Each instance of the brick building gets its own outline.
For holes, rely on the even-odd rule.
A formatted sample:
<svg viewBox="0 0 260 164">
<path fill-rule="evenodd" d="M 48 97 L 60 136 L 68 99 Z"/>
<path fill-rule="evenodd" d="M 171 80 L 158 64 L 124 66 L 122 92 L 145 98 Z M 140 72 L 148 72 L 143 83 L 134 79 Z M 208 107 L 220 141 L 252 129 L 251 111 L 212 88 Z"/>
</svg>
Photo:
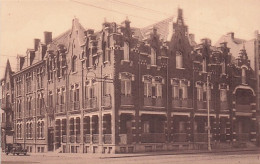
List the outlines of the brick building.
<svg viewBox="0 0 260 164">
<path fill-rule="evenodd" d="M 13 143 L 13 136 L 14 132 L 13 125 L 13 117 L 14 113 L 13 108 L 13 99 L 14 101 L 13 92 L 13 87 L 14 85 L 13 80 L 13 76 L 12 76 L 14 72 L 12 71 L 11 66 L 9 61 L 8 59 L 6 66 L 4 77 L 5 78 L 1 79 L 1 146 L 4 151 L 7 142 L 8 143 Z"/>
<path fill-rule="evenodd" d="M 211 140 L 215 147 L 221 144 L 232 145 L 239 143 L 256 143 L 256 119 L 255 86 L 256 81 L 246 51 L 241 49 L 237 64 L 232 64 L 229 49 L 224 41 L 219 47 L 212 46 L 210 39 L 203 39 L 199 45 L 194 42 L 194 35 L 188 33 L 188 28 L 184 23 L 182 10 L 179 8 L 177 20 L 170 18 L 144 28 L 134 28 L 130 26 L 130 22 L 127 18 L 122 24 L 106 22 L 102 23 L 102 30 L 96 32 L 91 29 L 85 29 L 75 17 L 72 22 L 72 28 L 56 38 L 52 38 L 52 33 L 44 32 L 44 43 L 35 38 L 34 49 L 28 49 L 26 57 L 19 57 L 18 64 L 19 70 L 12 75 L 14 86 L 14 103 L 13 107 L 14 117 L 15 142 L 22 143 L 31 152 L 40 152 L 51 151 L 77 153 L 94 153 L 98 152 L 113 153 L 170 150 L 182 148 L 193 149 L 207 144 L 207 105 L 210 109 Z"/>
</svg>

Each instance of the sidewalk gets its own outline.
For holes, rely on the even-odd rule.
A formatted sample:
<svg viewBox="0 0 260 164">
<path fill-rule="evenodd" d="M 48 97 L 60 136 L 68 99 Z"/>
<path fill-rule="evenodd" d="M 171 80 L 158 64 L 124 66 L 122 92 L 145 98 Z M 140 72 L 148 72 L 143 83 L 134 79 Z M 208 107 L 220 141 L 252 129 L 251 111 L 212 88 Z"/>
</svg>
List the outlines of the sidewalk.
<svg viewBox="0 0 260 164">
<path fill-rule="evenodd" d="M 204 150 L 182 150 L 168 151 L 148 152 L 137 153 L 125 154 L 100 154 L 98 153 L 94 154 L 88 153 L 90 154 L 76 153 L 57 153 L 53 152 L 45 153 L 27 153 L 32 156 L 55 157 L 59 157 L 82 158 L 99 158 L 103 159 L 108 158 L 125 158 L 134 157 L 151 156 L 168 155 L 195 154 L 215 153 L 232 152 L 254 151 L 260 153 L 260 148 L 256 148 L 258 147 L 254 148 L 242 148 L 222 149 L 213 149 L 212 151 Z"/>
</svg>

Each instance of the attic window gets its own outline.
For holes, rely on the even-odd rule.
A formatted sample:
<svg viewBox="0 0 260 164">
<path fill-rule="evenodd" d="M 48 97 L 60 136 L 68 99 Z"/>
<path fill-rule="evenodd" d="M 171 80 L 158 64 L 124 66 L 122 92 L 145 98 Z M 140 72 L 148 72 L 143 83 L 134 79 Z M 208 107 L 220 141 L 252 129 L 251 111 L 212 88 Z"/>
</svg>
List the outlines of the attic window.
<svg viewBox="0 0 260 164">
<path fill-rule="evenodd" d="M 177 51 L 176 54 L 176 68 L 183 68 L 183 56 L 181 52 Z"/>
<path fill-rule="evenodd" d="M 156 50 L 154 48 L 151 48 L 151 65 L 156 65 L 156 57 L 157 59 L 156 55 L 157 57 Z"/>
<path fill-rule="evenodd" d="M 241 77 L 242 81 L 242 84 L 246 84 L 246 68 L 244 66 L 242 69 L 242 73 Z"/>
<path fill-rule="evenodd" d="M 124 42 L 124 60 L 129 61 L 129 43 L 128 42 Z"/>
</svg>

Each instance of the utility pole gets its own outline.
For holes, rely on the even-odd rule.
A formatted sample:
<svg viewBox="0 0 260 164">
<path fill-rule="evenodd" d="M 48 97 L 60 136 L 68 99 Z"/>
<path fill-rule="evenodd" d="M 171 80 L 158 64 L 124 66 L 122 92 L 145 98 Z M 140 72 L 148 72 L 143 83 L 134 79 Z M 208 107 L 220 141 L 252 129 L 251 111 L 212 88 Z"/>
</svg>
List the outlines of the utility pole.
<svg viewBox="0 0 260 164">
<path fill-rule="evenodd" d="M 260 96 L 259 86 L 260 82 L 259 75 L 259 54 L 260 56 L 259 51 L 259 34 L 258 30 L 256 31 L 255 32 L 255 45 L 254 43 L 255 51 L 255 67 L 256 83 L 256 106 L 257 122 L 258 122 L 260 121 L 260 117 L 258 115 L 260 114 L 259 109 L 260 111 L 260 106 L 259 102 Z M 257 127 L 256 131 L 258 135 L 256 135 L 257 139 L 258 145 L 260 145 L 260 126 L 259 128 L 260 124 L 258 123 L 257 124 L 256 129 Z"/>
<path fill-rule="evenodd" d="M 211 151 L 211 139 L 210 128 L 211 130 L 210 121 L 210 108 L 209 95 L 210 97 L 209 92 L 209 76 L 211 75 L 207 74 L 207 117 L 208 125 L 207 123 L 208 138 L 208 150 Z"/>
</svg>

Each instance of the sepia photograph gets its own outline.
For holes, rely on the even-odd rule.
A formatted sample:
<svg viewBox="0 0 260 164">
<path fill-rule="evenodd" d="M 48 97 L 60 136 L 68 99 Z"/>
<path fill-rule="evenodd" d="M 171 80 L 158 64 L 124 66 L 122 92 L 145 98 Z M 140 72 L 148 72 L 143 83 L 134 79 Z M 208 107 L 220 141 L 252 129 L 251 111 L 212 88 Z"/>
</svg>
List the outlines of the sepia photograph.
<svg viewBox="0 0 260 164">
<path fill-rule="evenodd" d="M 260 0 L 124 0 L 0 0 L 0 121 L 1 127 L 0 164 L 153 164 L 260 164 Z"/>
</svg>

